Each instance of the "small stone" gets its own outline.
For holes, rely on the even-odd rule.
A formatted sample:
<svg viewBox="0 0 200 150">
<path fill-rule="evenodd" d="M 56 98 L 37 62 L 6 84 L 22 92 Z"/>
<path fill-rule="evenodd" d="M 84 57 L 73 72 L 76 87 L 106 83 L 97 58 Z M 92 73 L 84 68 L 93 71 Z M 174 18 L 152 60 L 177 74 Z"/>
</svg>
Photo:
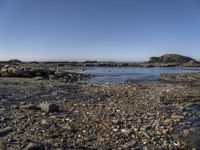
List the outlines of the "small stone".
<svg viewBox="0 0 200 150">
<path fill-rule="evenodd" d="M 115 128 L 114 127 L 113 131 L 116 132 L 119 130 Z"/>
<path fill-rule="evenodd" d="M 115 120 L 112 120 L 112 124 L 117 125 L 121 123 L 121 121 L 117 119 L 113 119 Z"/>
<path fill-rule="evenodd" d="M 0 122 L 4 122 L 12 119 L 9 118 L 7 117 L 1 117 L 0 120 Z"/>
<path fill-rule="evenodd" d="M 20 102 L 20 105 L 25 105 L 27 103 L 25 102 Z"/>
<path fill-rule="evenodd" d="M 126 129 L 121 129 L 121 132 L 124 134 L 128 136 L 132 133 L 133 130 L 132 129 L 124 128 Z"/>
<path fill-rule="evenodd" d="M 48 125 L 49 123 L 49 121 L 44 119 L 42 119 L 41 122 L 42 125 Z"/>
<path fill-rule="evenodd" d="M 180 147 L 181 145 L 182 144 L 178 141 L 174 143 L 175 146 Z"/>
<path fill-rule="evenodd" d="M 143 125 L 142 129 L 143 127 L 145 131 L 151 129 L 151 125 L 146 124 L 148 125 Z"/>
<path fill-rule="evenodd" d="M 143 148 L 144 150 L 148 150 L 148 147 L 144 146 Z"/>
<path fill-rule="evenodd" d="M 131 141 L 133 142 L 128 142 L 123 145 L 124 150 L 125 149 L 129 149 L 135 147 L 136 143 L 136 141 Z"/>
<path fill-rule="evenodd" d="M 43 111 L 48 113 L 53 112 L 58 112 L 59 110 L 59 106 L 55 104 L 49 103 L 41 103 L 39 106 L 39 108 Z"/>
<path fill-rule="evenodd" d="M 143 135 L 148 139 L 150 139 L 151 138 L 148 133 L 144 132 L 143 131 Z"/>
<path fill-rule="evenodd" d="M 74 133 L 77 132 L 77 129 L 71 126 L 67 125 L 63 126 L 62 128 L 66 130 Z"/>
<path fill-rule="evenodd" d="M 26 146 L 26 150 L 45 150 L 45 145 L 41 143 L 35 142 L 31 142 Z"/>
<path fill-rule="evenodd" d="M 51 119 L 56 119 L 58 117 L 56 115 L 52 115 L 48 117 Z"/>
<path fill-rule="evenodd" d="M 55 75 L 49 75 L 49 80 L 56 80 L 57 79 Z"/>
<path fill-rule="evenodd" d="M 0 129 L 0 136 L 3 136 L 13 131 L 13 128 L 11 127 L 7 127 L 3 129 Z"/>
<path fill-rule="evenodd" d="M 167 125 L 169 125 L 171 123 L 171 119 L 166 119 L 165 121 L 164 119 L 164 124 Z"/>
<path fill-rule="evenodd" d="M 43 80 L 45 78 L 41 77 L 34 77 L 35 80 Z"/>
<path fill-rule="evenodd" d="M 20 109 L 33 110 L 37 110 L 38 108 L 32 104 L 26 104 L 22 105 L 19 107 Z"/>
<path fill-rule="evenodd" d="M 175 119 L 183 119 L 185 117 L 181 115 L 172 115 L 172 118 Z"/>
<path fill-rule="evenodd" d="M 8 143 L 12 143 L 18 141 L 12 137 L 10 138 L 8 138 L 7 141 Z"/>
</svg>

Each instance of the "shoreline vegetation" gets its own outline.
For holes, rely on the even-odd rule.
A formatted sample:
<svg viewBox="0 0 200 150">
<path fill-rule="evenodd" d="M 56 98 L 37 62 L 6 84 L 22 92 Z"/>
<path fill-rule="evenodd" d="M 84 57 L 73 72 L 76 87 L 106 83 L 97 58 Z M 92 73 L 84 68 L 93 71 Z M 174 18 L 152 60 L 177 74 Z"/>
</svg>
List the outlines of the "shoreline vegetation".
<svg viewBox="0 0 200 150">
<path fill-rule="evenodd" d="M 12 60 L 5 62 L 0 62 L 0 149 L 20 149 L 33 150 L 38 149 L 42 150 L 65 149 L 90 149 L 94 150 L 125 149 L 136 149 L 140 150 L 155 149 L 199 149 L 200 147 L 200 84 L 200 73 L 160 74 L 160 83 L 154 82 L 148 82 L 96 84 L 91 83 L 79 82 L 80 81 L 87 80 L 93 77 L 89 74 L 81 74 L 72 72 L 73 68 L 89 66 L 140 67 L 173 67 L 177 66 L 192 67 L 200 67 L 200 63 L 192 58 L 174 54 L 167 54 L 160 57 L 151 57 L 149 62 L 139 63 L 126 63 L 104 62 L 89 61 L 83 62 L 35 62 L 25 63 L 18 60 Z"/>
</svg>

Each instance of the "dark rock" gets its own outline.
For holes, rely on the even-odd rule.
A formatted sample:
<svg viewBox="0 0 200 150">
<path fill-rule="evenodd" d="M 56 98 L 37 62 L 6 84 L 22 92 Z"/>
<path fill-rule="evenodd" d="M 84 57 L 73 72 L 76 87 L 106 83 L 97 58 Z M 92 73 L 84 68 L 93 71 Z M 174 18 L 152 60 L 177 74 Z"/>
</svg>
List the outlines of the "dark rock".
<svg viewBox="0 0 200 150">
<path fill-rule="evenodd" d="M 150 58 L 149 62 L 152 63 L 159 62 L 160 61 L 160 57 L 150 57 Z"/>
<path fill-rule="evenodd" d="M 184 56 L 177 54 L 166 54 L 164 55 L 163 55 L 159 57 L 151 57 L 149 61 L 149 63 L 153 63 L 157 62 L 162 63 L 187 63 L 191 61 L 193 61 L 195 60 L 189 57 Z"/>
<path fill-rule="evenodd" d="M 28 150 L 46 150 L 45 145 L 43 143 L 35 142 L 30 142 L 26 147 L 25 149 Z"/>
<path fill-rule="evenodd" d="M 8 143 L 13 143 L 17 141 L 15 138 L 11 137 L 7 139 Z"/>
<path fill-rule="evenodd" d="M 55 104 L 49 103 L 41 103 L 40 105 L 39 103 L 39 108 L 43 111 L 48 113 L 53 112 L 58 112 L 59 110 L 59 106 Z"/>
<path fill-rule="evenodd" d="M 5 127 L 7 128 L 0 129 L 0 136 L 3 136 L 13 131 L 13 128 L 11 127 Z"/>
<path fill-rule="evenodd" d="M 10 64 L 21 64 L 23 62 L 17 59 L 12 59 L 7 62 Z"/>
<path fill-rule="evenodd" d="M 41 80 L 45 79 L 50 80 L 57 80 L 67 82 L 75 82 L 77 81 L 89 79 L 92 76 L 88 74 L 84 74 L 69 72 L 63 71 L 59 72 L 54 70 L 43 68 L 31 68 L 19 66 L 14 65 L 10 66 L 11 65 L 4 65 L 0 70 L 0 76 L 3 77 L 24 77 L 33 78 L 37 80 Z"/>
</svg>

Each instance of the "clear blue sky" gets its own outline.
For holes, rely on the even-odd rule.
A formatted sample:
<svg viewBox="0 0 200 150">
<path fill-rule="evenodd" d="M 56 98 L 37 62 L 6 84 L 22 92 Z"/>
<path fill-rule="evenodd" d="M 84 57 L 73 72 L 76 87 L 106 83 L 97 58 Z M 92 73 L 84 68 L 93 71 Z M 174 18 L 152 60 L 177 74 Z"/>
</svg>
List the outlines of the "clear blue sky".
<svg viewBox="0 0 200 150">
<path fill-rule="evenodd" d="M 0 60 L 15 58 L 26 60 L 104 60 L 127 61 L 141 61 L 146 60 L 151 56 L 158 56 L 165 53 L 177 53 L 193 57 L 200 60 L 200 0 L 0 0 Z"/>
</svg>

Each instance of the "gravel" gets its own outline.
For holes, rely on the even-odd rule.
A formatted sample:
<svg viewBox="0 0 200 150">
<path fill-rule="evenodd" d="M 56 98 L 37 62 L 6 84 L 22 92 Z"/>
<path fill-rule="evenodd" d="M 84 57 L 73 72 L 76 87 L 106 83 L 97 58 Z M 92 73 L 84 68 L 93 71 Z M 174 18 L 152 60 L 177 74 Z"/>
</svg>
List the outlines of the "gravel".
<svg viewBox="0 0 200 150">
<path fill-rule="evenodd" d="M 184 89 L 186 85 L 166 83 L 156 83 L 144 82 L 140 83 L 108 84 L 72 83 L 66 83 L 57 81 L 45 80 L 39 80 L 23 78 L 0 78 L 0 114 L 1 118 L 0 123 L 0 149 L 32 149 L 36 148 L 44 149 L 48 146 L 48 149 L 135 149 L 183 149 L 196 147 L 195 141 L 199 141 L 199 138 L 192 140 L 188 140 L 183 133 L 193 127 L 193 123 L 186 123 L 186 119 L 191 116 L 199 116 L 197 112 L 190 112 L 186 111 L 193 103 L 182 103 L 176 99 L 172 102 L 165 104 L 159 99 L 165 92 L 180 89 Z M 194 132 L 199 129 L 197 128 L 189 135 L 193 138 L 192 133 L 199 134 L 199 132 Z"/>
</svg>

